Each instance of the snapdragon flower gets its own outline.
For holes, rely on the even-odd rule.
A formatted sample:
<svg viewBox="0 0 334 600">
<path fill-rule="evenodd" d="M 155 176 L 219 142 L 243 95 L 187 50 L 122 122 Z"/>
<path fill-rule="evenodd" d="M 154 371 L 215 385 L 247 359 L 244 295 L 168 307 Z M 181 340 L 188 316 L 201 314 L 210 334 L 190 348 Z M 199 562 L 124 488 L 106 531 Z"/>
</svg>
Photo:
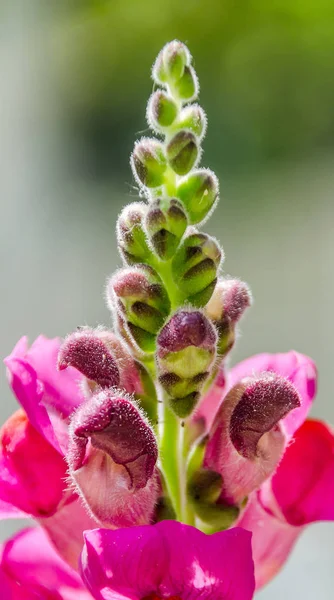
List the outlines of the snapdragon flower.
<svg viewBox="0 0 334 600">
<path fill-rule="evenodd" d="M 208 121 L 197 101 L 199 86 L 188 48 L 178 40 L 164 46 L 153 67 L 152 75 L 156 88 L 148 101 L 147 120 L 157 137 L 145 137 L 135 143 L 130 164 L 143 201 L 128 205 L 117 218 L 117 240 L 124 266 L 108 278 L 105 296 L 113 318 L 113 329 L 81 327 L 62 341 L 41 336 L 30 347 L 23 337 L 5 361 L 10 385 L 21 407 L 4 425 L 0 434 L 0 518 L 33 517 L 40 528 L 19 534 L 3 546 L 0 573 L 5 600 L 29 600 L 37 596 L 46 600 L 188 600 L 252 600 L 254 589 L 266 584 L 280 569 L 304 526 L 313 521 L 333 519 L 334 434 L 324 423 L 306 420 L 316 392 L 316 369 L 311 359 L 295 352 L 257 355 L 229 369 L 228 356 L 236 341 L 239 321 L 253 301 L 248 284 L 222 274 L 224 252 L 217 240 L 201 230 L 220 198 L 217 175 L 199 165 Z"/>
</svg>

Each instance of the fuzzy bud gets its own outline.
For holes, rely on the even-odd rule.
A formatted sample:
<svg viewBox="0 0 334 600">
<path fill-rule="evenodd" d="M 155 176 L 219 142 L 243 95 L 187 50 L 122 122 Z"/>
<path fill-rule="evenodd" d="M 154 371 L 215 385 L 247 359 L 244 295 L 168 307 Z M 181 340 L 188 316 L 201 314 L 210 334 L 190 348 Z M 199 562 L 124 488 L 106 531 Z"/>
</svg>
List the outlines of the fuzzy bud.
<svg viewBox="0 0 334 600">
<path fill-rule="evenodd" d="M 95 331 L 85 327 L 83 330 L 72 333 L 65 340 L 60 350 L 58 358 L 58 369 L 63 370 L 70 366 L 75 368 L 90 380 L 102 387 L 111 387 L 118 386 L 120 381 L 120 377 L 118 368 L 115 359 L 104 340 Z"/>
<path fill-rule="evenodd" d="M 139 183 L 149 188 L 153 188 L 160 187 L 164 182 L 164 175 L 167 163 L 164 154 L 163 145 L 155 139 L 143 138 L 140 141 L 136 142 L 131 158 L 131 165 L 133 173 Z"/>
<path fill-rule="evenodd" d="M 218 502 L 223 486 L 223 481 L 220 474 L 210 470 L 204 469 L 198 469 L 187 483 L 187 494 L 189 501 L 192 505 L 198 517 L 205 523 L 221 530 L 231 527 L 236 520 L 240 511 L 239 507 L 224 504 Z"/>
<path fill-rule="evenodd" d="M 218 282 L 212 295 L 205 309 L 206 314 L 215 324 L 219 335 L 218 350 L 221 356 L 225 356 L 233 346 L 235 341 L 235 331 L 236 325 L 245 311 L 251 304 L 252 299 L 250 291 L 246 283 L 236 279 L 226 279 Z"/>
<path fill-rule="evenodd" d="M 280 422 L 290 411 L 300 406 L 300 397 L 295 387 L 287 380 L 273 373 L 265 373 L 258 377 L 244 379 L 227 394 L 216 416 L 209 436 L 203 466 L 208 469 L 213 470 L 221 474 L 223 481 L 223 487 L 220 500 L 235 505 L 240 504 L 250 493 L 256 489 L 274 472 L 285 450 L 287 439 Z"/>
<path fill-rule="evenodd" d="M 181 42 L 175 40 L 166 44 L 159 54 L 153 67 L 152 74 L 154 80 L 159 84 L 163 84 L 178 81 L 184 75 L 185 67 L 191 63 L 191 56 L 187 47 Z"/>
<path fill-rule="evenodd" d="M 186 175 L 192 168 L 195 164 L 198 157 L 198 148 L 195 136 L 189 131 L 182 130 L 177 133 L 174 136 L 167 145 L 166 153 L 169 164 L 177 175 Z"/>
<path fill-rule="evenodd" d="M 156 200 L 150 204 L 147 214 L 145 223 L 147 232 L 152 245 L 160 258 L 164 260 L 170 259 L 175 253 L 186 229 L 187 225 L 187 217 L 180 202 L 176 199 L 162 198 Z"/>
<path fill-rule="evenodd" d="M 186 209 L 190 224 L 196 224 L 202 222 L 208 215 L 218 201 L 219 185 L 218 180 L 214 173 L 208 169 L 201 169 L 192 173 L 181 181 L 177 188 L 176 195 L 182 202 Z"/>
<path fill-rule="evenodd" d="M 136 268 L 122 269 L 115 274 L 110 280 L 107 292 L 109 296 L 116 298 L 116 307 L 123 315 L 130 333 L 140 348 L 147 352 L 154 351 L 155 336 L 163 324 L 170 311 L 170 302 L 166 291 L 160 278 L 154 270 L 146 265 L 142 265 Z"/>
<path fill-rule="evenodd" d="M 174 83 L 173 88 L 173 95 L 177 98 L 182 102 L 188 102 L 192 101 L 196 99 L 198 95 L 199 89 L 198 79 L 194 69 L 190 66 L 185 66 L 184 72 L 182 76 L 179 80 Z"/>
<path fill-rule="evenodd" d="M 174 258 L 172 264 L 172 271 L 175 282 L 186 296 L 188 301 L 192 304 L 199 307 L 205 305 L 212 295 L 217 279 L 217 273 L 222 257 L 222 252 L 220 247 L 215 239 L 203 233 L 193 233 L 185 238 Z"/>
<path fill-rule="evenodd" d="M 179 117 L 177 121 L 177 127 L 191 131 L 195 135 L 198 140 L 202 140 L 205 134 L 207 126 L 207 118 L 205 113 L 201 106 L 197 104 L 192 104 L 183 108 L 180 113 Z"/>
<path fill-rule="evenodd" d="M 208 376 L 212 365 L 215 359 L 216 345 L 216 332 L 210 321 L 199 311 L 180 310 L 172 316 L 159 333 L 157 340 L 157 359 L 160 382 L 171 398 L 171 406 L 175 413 L 182 418 L 189 415 L 197 402 L 201 388 Z"/>
<path fill-rule="evenodd" d="M 152 253 L 148 246 L 143 225 L 147 210 L 147 204 L 139 203 L 133 203 L 125 207 L 118 218 L 117 225 L 117 235 L 118 247 L 125 261 L 129 264 L 142 263 L 148 260 Z"/>
<path fill-rule="evenodd" d="M 109 389 L 96 394 L 79 407 L 72 419 L 70 426 L 70 440 L 67 460 L 71 479 L 92 514 L 101 524 L 109 526 L 125 526 L 142 523 L 149 519 L 153 511 L 156 498 L 155 467 L 158 454 L 155 437 L 150 427 L 134 404 L 125 397 L 114 395 Z"/>
<path fill-rule="evenodd" d="M 147 113 L 147 119 L 150 126 L 155 129 L 162 130 L 171 126 L 177 117 L 178 111 L 177 103 L 165 92 L 160 89 L 152 94 L 148 104 Z"/>
</svg>

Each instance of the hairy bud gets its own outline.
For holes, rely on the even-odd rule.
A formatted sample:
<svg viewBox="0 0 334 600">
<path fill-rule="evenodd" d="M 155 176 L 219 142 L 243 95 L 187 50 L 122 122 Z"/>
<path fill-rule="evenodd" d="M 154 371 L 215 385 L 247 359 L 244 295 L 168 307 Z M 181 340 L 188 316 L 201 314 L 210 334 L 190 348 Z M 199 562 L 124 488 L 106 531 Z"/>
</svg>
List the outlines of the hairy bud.
<svg viewBox="0 0 334 600">
<path fill-rule="evenodd" d="M 174 100 L 165 92 L 160 89 L 152 94 L 147 107 L 147 119 L 150 126 L 155 129 L 162 130 L 171 126 L 174 122 L 178 113 L 178 107 Z"/>
<path fill-rule="evenodd" d="M 164 260 L 170 259 L 174 254 L 187 227 L 187 217 L 180 202 L 176 199 L 162 198 L 156 200 L 150 204 L 147 214 L 145 223 L 147 232 L 152 245 L 160 258 Z"/>
<path fill-rule="evenodd" d="M 218 350 L 221 356 L 225 356 L 233 346 L 235 341 L 235 331 L 236 325 L 242 316 L 244 312 L 251 304 L 252 299 L 250 291 L 246 283 L 236 279 L 225 279 L 218 282 L 212 295 L 205 309 L 206 314 L 214 323 L 217 329 L 219 337 Z"/>
<path fill-rule="evenodd" d="M 223 481 L 221 475 L 217 472 L 205 469 L 198 469 L 192 476 L 188 482 L 187 487 L 187 496 L 197 515 L 202 521 L 216 529 L 226 529 L 231 526 L 236 520 L 240 511 L 239 507 L 220 503 L 219 500 L 223 486 Z"/>
<path fill-rule="evenodd" d="M 166 150 L 167 158 L 170 166 L 177 175 L 185 175 L 192 169 L 196 162 L 198 157 L 198 147 L 196 137 L 189 131 L 182 130 L 175 134 L 168 144 Z"/>
<path fill-rule="evenodd" d="M 266 373 L 258 377 L 244 379 L 229 392 L 223 402 L 217 414 L 210 432 L 204 460 L 204 467 L 217 472 L 221 474 L 223 481 L 221 500 L 231 504 L 240 504 L 252 491 L 256 489 L 273 473 L 281 458 L 286 446 L 286 437 L 280 422 L 290 411 L 300 406 L 300 399 L 296 388 L 287 380 L 273 373 Z"/>
<path fill-rule="evenodd" d="M 150 518 L 156 499 L 155 466 L 158 454 L 156 440 L 150 427 L 134 404 L 125 397 L 114 395 L 111 391 L 107 390 L 96 394 L 79 407 L 72 419 L 70 426 L 70 442 L 67 458 L 71 479 L 93 516 L 103 525 L 125 526 L 141 523 Z"/>
<path fill-rule="evenodd" d="M 166 44 L 159 54 L 153 67 L 152 74 L 154 80 L 159 84 L 166 84 L 178 81 L 184 75 L 185 67 L 191 64 L 191 56 L 187 47 L 181 42 L 174 40 L 174 41 Z"/>
<path fill-rule="evenodd" d="M 180 128 L 191 131 L 199 141 L 205 136 L 207 125 L 207 118 L 205 113 L 203 109 L 197 104 L 193 104 L 184 107 L 181 111 L 179 117 L 177 121 L 177 127 Z"/>
<path fill-rule="evenodd" d="M 65 340 L 60 350 L 58 358 L 58 369 L 63 370 L 70 366 L 74 367 L 90 380 L 97 383 L 100 387 L 109 387 L 118 386 L 120 381 L 119 371 L 114 357 L 105 342 L 101 337 L 98 332 L 88 328 L 70 334 Z"/>
<path fill-rule="evenodd" d="M 118 247 L 125 261 L 129 264 L 141 263 L 148 260 L 152 253 L 147 243 L 145 232 L 143 227 L 143 223 L 147 212 L 147 205 L 143 203 L 133 203 L 125 207 L 118 218 L 117 225 L 117 235 Z"/>
<path fill-rule="evenodd" d="M 185 238 L 174 258 L 172 264 L 172 271 L 174 280 L 182 292 L 186 294 L 187 300 L 196 306 L 204 306 L 210 298 L 214 289 L 217 279 L 217 273 L 222 257 L 222 252 L 220 247 L 214 238 L 202 233 L 193 233 Z"/>
<path fill-rule="evenodd" d="M 215 359 L 216 345 L 216 332 L 210 321 L 199 311 L 180 310 L 172 316 L 159 333 L 157 340 L 157 362 L 160 376 L 159 377 L 160 382 L 171 398 L 171 407 L 178 416 L 185 417 L 191 413 L 198 399 L 200 391 L 210 372 L 211 367 Z"/>
<path fill-rule="evenodd" d="M 131 165 L 133 173 L 139 183 L 149 188 L 153 188 L 160 187 L 164 182 L 164 175 L 167 165 L 163 147 L 161 143 L 154 139 L 147 138 L 143 138 L 138 142 L 136 142 L 131 158 Z"/>
<path fill-rule="evenodd" d="M 116 273 L 110 280 L 107 292 L 110 298 L 113 294 L 116 299 L 116 307 L 124 316 L 129 331 L 141 349 L 147 352 L 154 351 L 155 347 L 155 336 L 163 324 L 170 311 L 170 302 L 166 291 L 160 278 L 154 270 L 146 265 L 141 265 L 140 268 L 123 269 Z"/>
<path fill-rule="evenodd" d="M 199 89 L 198 79 L 194 69 L 190 66 L 186 66 L 183 74 L 181 78 L 174 83 L 173 88 L 173 94 L 182 102 L 189 102 L 196 99 L 198 95 Z"/>
<path fill-rule="evenodd" d="M 218 180 L 214 173 L 208 169 L 201 169 L 190 174 L 186 178 L 182 179 L 177 188 L 176 194 L 185 206 L 190 224 L 198 224 L 206 218 L 218 200 L 219 187 Z"/>
</svg>

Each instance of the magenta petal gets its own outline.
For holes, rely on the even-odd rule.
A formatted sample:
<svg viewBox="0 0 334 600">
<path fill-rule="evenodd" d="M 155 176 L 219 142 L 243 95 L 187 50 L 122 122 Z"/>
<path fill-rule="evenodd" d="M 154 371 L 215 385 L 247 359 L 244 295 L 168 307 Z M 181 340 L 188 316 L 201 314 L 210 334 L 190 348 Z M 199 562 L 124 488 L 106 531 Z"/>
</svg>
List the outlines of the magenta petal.
<svg viewBox="0 0 334 600">
<path fill-rule="evenodd" d="M 253 596 L 254 587 L 253 564 L 251 554 L 251 541 L 249 533 L 238 528 L 208 536 L 195 528 L 173 521 L 164 521 L 155 525 L 116 530 L 96 530 L 85 533 L 86 544 L 82 557 L 82 567 L 83 579 L 95 598 L 108 600 L 115 599 L 141 600 L 154 593 L 158 598 L 178 597 L 190 600 L 203 599 L 228 600 L 250 600 Z"/>
<path fill-rule="evenodd" d="M 11 355 L 5 359 L 10 384 L 15 395 L 27 414 L 31 423 L 59 452 L 63 452 L 66 447 L 67 441 L 66 427 L 64 421 L 83 400 L 79 388 L 80 375 L 72 368 L 62 372 L 57 371 L 57 358 L 60 346 L 60 340 L 56 339 L 50 340 L 41 335 L 27 351 L 27 338 L 22 338 L 15 347 Z"/>
<path fill-rule="evenodd" d="M 279 509 L 290 524 L 298 526 L 321 520 L 334 520 L 334 432 L 324 423 L 314 420 L 307 420 L 296 433 L 293 439 L 293 443 L 288 447 L 281 463 L 271 482 L 272 492 Z"/>
<path fill-rule="evenodd" d="M 290 413 L 283 420 L 284 428 L 287 435 L 291 437 L 304 421 L 310 409 L 316 393 L 317 381 L 317 371 L 314 363 L 309 357 L 291 350 L 290 352 L 277 354 L 259 354 L 243 361 L 230 370 L 228 384 L 230 389 L 244 377 L 253 376 L 261 373 L 265 371 L 272 371 L 288 379 L 295 386 L 301 397 L 301 406 Z"/>
<path fill-rule="evenodd" d="M 259 492 L 255 492 L 251 496 L 246 508 L 238 522 L 238 526 L 244 528 L 252 533 L 252 547 L 255 570 L 256 589 L 258 589 L 270 581 L 278 572 L 285 562 L 294 545 L 303 529 L 302 527 L 294 527 L 290 525 L 283 519 L 279 519 L 265 510 L 261 503 L 260 499 Z"/>
<path fill-rule="evenodd" d="M 91 596 L 84 586 L 78 574 L 69 567 L 58 555 L 45 534 L 40 528 L 24 530 L 6 542 L 3 546 L 1 555 L 0 570 L 1 596 L 5 600 L 33 600 L 38 598 L 50 600 L 91 600 Z M 3 596 L 4 590 L 9 596 Z"/>
</svg>

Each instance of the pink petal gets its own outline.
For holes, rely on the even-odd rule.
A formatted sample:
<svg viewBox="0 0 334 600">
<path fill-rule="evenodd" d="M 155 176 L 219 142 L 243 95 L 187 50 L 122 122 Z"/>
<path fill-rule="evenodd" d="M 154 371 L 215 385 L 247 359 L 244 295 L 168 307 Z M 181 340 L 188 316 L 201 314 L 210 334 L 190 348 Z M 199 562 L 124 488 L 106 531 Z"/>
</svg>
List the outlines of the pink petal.
<svg viewBox="0 0 334 600">
<path fill-rule="evenodd" d="M 271 483 L 272 491 L 276 501 L 286 520 L 291 524 L 297 526 L 323 520 L 334 520 L 334 432 L 324 423 L 314 420 L 307 420 L 295 434 L 293 441 L 287 450 Z"/>
<path fill-rule="evenodd" d="M 47 600 L 93 600 L 84 586 L 78 574 L 69 567 L 58 555 L 42 530 L 37 528 L 24 530 L 6 542 L 2 549 L 0 567 L 1 597 L 5 600 L 32 600 L 39 598 Z M 3 596 L 4 590 L 8 595 Z"/>
<path fill-rule="evenodd" d="M 7 367 L 8 376 L 11 387 L 18 400 L 28 415 L 30 421 L 37 430 L 61 453 L 66 445 L 66 426 L 64 421 L 83 400 L 79 388 L 80 375 L 74 369 L 70 368 L 62 373 L 57 371 L 57 357 L 60 346 L 60 340 L 56 339 L 50 340 L 41 335 L 27 351 L 27 338 L 22 338 L 8 357 L 4 361 Z"/>
<path fill-rule="evenodd" d="M 156 525 L 117 530 L 97 530 L 85 533 L 86 546 L 82 556 L 82 565 L 83 579 L 95 598 L 109 600 L 140 600 L 151 595 L 161 598 L 180 597 L 189 600 L 210 600 L 214 598 L 218 600 L 249 600 L 253 597 L 254 582 L 249 533 L 239 529 L 234 529 L 209 536 L 192 527 L 173 521 L 163 521 Z"/>
<path fill-rule="evenodd" d="M 272 371 L 290 380 L 295 386 L 301 397 L 301 406 L 290 413 L 283 421 L 286 434 L 291 437 L 298 428 L 305 420 L 310 409 L 316 393 L 317 381 L 317 371 L 314 363 L 309 357 L 291 350 L 290 352 L 278 354 L 259 354 L 243 361 L 230 370 L 228 384 L 230 389 L 233 386 L 244 377 L 257 375 L 265 371 Z"/>
<path fill-rule="evenodd" d="M 258 589 L 270 581 L 279 571 L 285 562 L 294 545 L 303 529 L 302 527 L 294 527 L 290 525 L 283 520 L 276 517 L 265 510 L 260 501 L 259 492 L 256 492 L 251 495 L 246 508 L 238 522 L 238 526 L 244 528 L 252 533 L 252 548 L 255 571 L 256 589 Z"/>
</svg>

